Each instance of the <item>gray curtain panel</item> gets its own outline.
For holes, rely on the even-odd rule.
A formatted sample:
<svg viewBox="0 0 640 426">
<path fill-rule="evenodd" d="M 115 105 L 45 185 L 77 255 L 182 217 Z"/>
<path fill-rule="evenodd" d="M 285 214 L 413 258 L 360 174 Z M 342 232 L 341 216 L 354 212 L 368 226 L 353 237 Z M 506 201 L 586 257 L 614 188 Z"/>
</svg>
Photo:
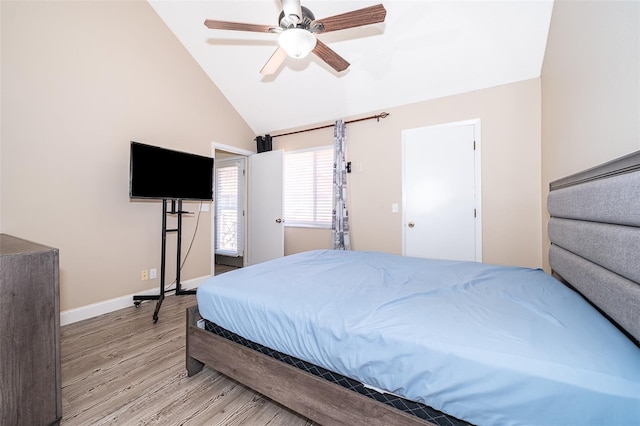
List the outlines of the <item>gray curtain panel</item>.
<svg viewBox="0 0 640 426">
<path fill-rule="evenodd" d="M 332 219 L 332 231 L 333 249 L 338 250 L 351 250 L 350 241 L 348 217 L 347 204 L 346 206 L 347 195 L 346 162 L 345 158 L 346 144 L 346 126 L 343 120 L 339 120 L 335 122 L 334 133 L 334 163 L 333 186 L 334 197 Z"/>
</svg>

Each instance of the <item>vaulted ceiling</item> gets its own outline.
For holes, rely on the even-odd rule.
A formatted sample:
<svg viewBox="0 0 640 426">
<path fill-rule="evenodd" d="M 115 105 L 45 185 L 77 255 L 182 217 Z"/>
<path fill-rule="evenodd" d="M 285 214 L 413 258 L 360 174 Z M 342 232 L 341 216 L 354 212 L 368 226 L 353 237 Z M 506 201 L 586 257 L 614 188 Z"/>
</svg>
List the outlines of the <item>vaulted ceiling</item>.
<svg viewBox="0 0 640 426">
<path fill-rule="evenodd" d="M 394 0 L 352 1 L 301 1 L 319 19 L 382 3 L 387 11 L 386 22 L 317 35 L 319 39 L 352 64 L 347 70 L 338 73 L 313 54 L 303 59 L 288 58 L 274 75 L 262 76 L 260 70 L 278 46 L 277 34 L 207 29 L 204 24 L 205 18 L 276 26 L 281 9 L 281 0 L 240 1 L 199 0 L 195 1 L 165 0 L 148 0 L 157 13 L 255 132 L 260 134 L 331 121 L 341 118 L 379 112 L 387 108 L 510 83 L 540 76 L 553 5 L 553 0 L 445 1 L 404 1 Z"/>
</svg>

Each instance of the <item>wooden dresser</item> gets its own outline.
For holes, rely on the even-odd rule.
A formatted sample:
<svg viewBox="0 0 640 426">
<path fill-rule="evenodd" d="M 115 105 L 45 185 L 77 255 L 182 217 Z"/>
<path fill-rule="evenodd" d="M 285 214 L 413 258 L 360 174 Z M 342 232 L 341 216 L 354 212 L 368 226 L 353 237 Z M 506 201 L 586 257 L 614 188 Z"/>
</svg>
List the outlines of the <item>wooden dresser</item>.
<svg viewBox="0 0 640 426">
<path fill-rule="evenodd" d="M 61 398 L 59 281 L 59 250 L 0 233 L 0 425 L 26 425 L 33 426 L 58 424 L 62 415 Z"/>
</svg>

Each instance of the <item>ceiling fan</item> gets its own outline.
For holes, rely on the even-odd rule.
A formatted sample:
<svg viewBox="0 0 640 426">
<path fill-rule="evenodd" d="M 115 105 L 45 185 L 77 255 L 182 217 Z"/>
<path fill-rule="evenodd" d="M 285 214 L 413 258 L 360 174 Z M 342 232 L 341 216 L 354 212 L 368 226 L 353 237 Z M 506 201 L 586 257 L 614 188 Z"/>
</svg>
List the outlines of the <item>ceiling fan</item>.
<svg viewBox="0 0 640 426">
<path fill-rule="evenodd" d="M 279 16 L 279 26 L 273 26 L 223 21 L 208 19 L 204 22 L 206 27 L 213 29 L 277 33 L 279 46 L 261 70 L 260 74 L 269 75 L 275 73 L 287 56 L 295 58 L 302 58 L 312 52 L 339 73 L 351 65 L 343 58 L 316 37 L 316 34 L 324 33 L 367 25 L 377 23 L 384 22 L 386 11 L 382 4 L 380 4 L 325 18 L 316 20 L 313 14 L 308 8 L 301 6 L 300 0 L 282 0 L 283 9 Z"/>
</svg>

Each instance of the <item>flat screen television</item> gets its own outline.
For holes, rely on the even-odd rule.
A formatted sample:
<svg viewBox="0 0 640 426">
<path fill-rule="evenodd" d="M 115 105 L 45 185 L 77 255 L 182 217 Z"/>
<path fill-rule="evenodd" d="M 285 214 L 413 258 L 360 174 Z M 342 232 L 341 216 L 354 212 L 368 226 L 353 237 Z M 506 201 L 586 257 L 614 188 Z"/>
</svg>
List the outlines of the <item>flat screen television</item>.
<svg viewBox="0 0 640 426">
<path fill-rule="evenodd" d="M 213 194 L 213 158 L 162 148 L 132 141 L 130 151 L 130 161 L 129 194 L 131 198 L 159 199 L 204 200 L 211 201 Z"/>
</svg>

